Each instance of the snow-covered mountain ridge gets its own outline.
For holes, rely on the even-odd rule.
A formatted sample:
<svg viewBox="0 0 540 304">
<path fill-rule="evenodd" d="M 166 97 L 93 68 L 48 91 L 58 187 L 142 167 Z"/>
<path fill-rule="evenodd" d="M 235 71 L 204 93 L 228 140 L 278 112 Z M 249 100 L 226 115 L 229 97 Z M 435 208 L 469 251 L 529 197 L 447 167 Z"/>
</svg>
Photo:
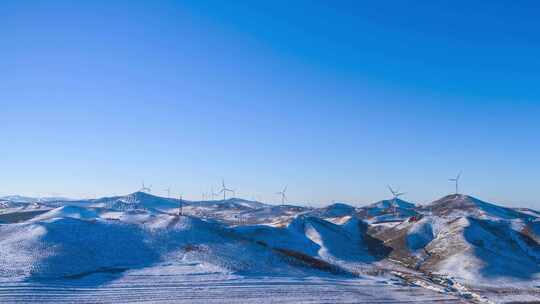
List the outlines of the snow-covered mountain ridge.
<svg viewBox="0 0 540 304">
<path fill-rule="evenodd" d="M 159 197 L 144 192 L 136 192 L 128 195 L 87 200 L 56 200 L 36 202 L 4 199 L 0 208 L 0 281 L 72 280 L 97 276 L 104 280 L 112 280 L 126 272 L 170 265 L 199 265 L 199 270 L 226 275 L 256 276 L 261 275 L 367 277 L 398 278 L 420 286 L 438 289 L 461 297 L 465 289 L 490 290 L 502 284 L 515 292 L 522 290 L 533 294 L 540 286 L 540 219 L 535 211 L 501 207 L 466 195 L 450 195 L 422 207 L 400 200 L 386 200 L 362 207 L 338 203 L 322 208 L 313 208 L 289 205 L 272 205 L 235 198 L 212 201 L 190 201 Z M 455 283 L 465 287 L 456 290 Z"/>
</svg>

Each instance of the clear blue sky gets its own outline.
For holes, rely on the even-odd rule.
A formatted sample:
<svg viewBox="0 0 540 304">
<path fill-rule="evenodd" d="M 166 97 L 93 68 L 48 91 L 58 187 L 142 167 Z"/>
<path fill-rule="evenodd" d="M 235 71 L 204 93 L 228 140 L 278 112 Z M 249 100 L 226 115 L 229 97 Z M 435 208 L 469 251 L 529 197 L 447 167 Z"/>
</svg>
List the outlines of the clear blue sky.
<svg viewBox="0 0 540 304">
<path fill-rule="evenodd" d="M 0 194 L 95 196 L 133 192 L 143 179 L 160 195 L 170 186 L 173 192 L 197 199 L 213 185 L 217 187 L 222 177 L 244 197 L 278 202 L 275 192 L 288 183 L 290 201 L 321 205 L 337 199 L 359 205 L 388 197 L 387 183 L 408 193 L 406 199 L 423 204 L 451 192 L 454 186 L 446 180 L 463 169 L 462 191 L 494 202 L 540 208 L 538 195 L 540 164 L 540 5 L 537 1 L 377 1 L 230 1 L 5 1 L 0 6 Z"/>
</svg>

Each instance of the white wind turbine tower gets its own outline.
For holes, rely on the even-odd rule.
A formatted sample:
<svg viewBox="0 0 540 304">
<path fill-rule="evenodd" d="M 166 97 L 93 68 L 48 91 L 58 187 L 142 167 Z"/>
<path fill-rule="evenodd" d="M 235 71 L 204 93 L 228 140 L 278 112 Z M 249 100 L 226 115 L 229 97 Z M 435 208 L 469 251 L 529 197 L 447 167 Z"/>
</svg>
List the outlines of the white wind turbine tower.
<svg viewBox="0 0 540 304">
<path fill-rule="evenodd" d="M 223 178 L 222 181 L 222 187 L 220 191 L 219 192 L 219 193 L 223 193 L 223 200 L 227 199 L 226 198 L 226 193 L 229 192 L 234 193 L 234 190 L 230 189 L 228 189 L 225 185 Z"/>
<path fill-rule="evenodd" d="M 151 187 L 153 186 L 149 185 L 151 186 L 145 186 L 144 180 L 142 183 L 142 186 L 139 191 L 142 192 L 146 192 L 150 193 L 151 191 Z"/>
<path fill-rule="evenodd" d="M 456 195 L 459 194 L 459 181 L 462 174 L 461 170 L 458 175 L 457 174 L 456 178 L 449 179 L 449 181 L 454 182 L 455 182 L 455 193 Z"/>
<path fill-rule="evenodd" d="M 167 192 L 167 198 L 170 198 L 170 187 L 167 188 L 163 190 L 166 192 Z"/>
<path fill-rule="evenodd" d="M 286 199 L 287 201 L 286 193 L 288 185 L 286 185 L 283 189 L 282 191 L 278 192 L 276 192 L 276 194 L 281 196 L 281 203 L 284 204 L 285 204 Z"/>
<path fill-rule="evenodd" d="M 393 214 L 396 215 L 397 205 L 397 199 L 401 196 L 405 194 L 405 193 L 397 191 L 399 190 L 395 190 L 390 186 L 388 185 L 388 188 L 389 190 L 392 194 L 393 198 L 392 200 Z"/>
<path fill-rule="evenodd" d="M 182 194 L 180 194 L 179 199 L 179 205 L 178 216 L 184 215 L 183 214 L 183 203 Z"/>
</svg>

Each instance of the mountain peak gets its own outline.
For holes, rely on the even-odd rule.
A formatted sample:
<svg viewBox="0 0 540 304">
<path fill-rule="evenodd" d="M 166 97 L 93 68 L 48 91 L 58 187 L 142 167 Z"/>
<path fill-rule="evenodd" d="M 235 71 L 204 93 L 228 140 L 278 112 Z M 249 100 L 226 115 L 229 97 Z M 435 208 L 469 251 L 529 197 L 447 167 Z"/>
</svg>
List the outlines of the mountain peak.
<svg viewBox="0 0 540 304">
<path fill-rule="evenodd" d="M 338 209 L 348 210 L 352 210 L 356 209 L 352 206 L 345 203 L 337 202 L 332 204 L 325 207 L 325 208 L 329 210 L 332 209 Z"/>
<path fill-rule="evenodd" d="M 313 216 L 327 218 L 341 217 L 356 214 L 356 208 L 350 205 L 343 203 L 334 203 L 322 208 L 315 209 L 307 214 Z"/>
<path fill-rule="evenodd" d="M 453 215 L 454 216 L 468 216 L 493 217 L 505 219 L 524 218 L 530 217 L 530 216 L 511 209 L 483 201 L 472 196 L 461 194 L 451 194 L 433 202 L 425 207 L 424 209 L 429 211 L 436 215 L 443 216 Z"/>
<path fill-rule="evenodd" d="M 397 198 L 398 199 L 390 199 L 379 201 L 377 202 L 364 207 L 365 208 L 379 208 L 383 209 L 390 208 L 394 206 L 394 203 L 398 208 L 407 209 L 413 209 L 417 206 L 414 204 L 401 199 Z"/>
<path fill-rule="evenodd" d="M 159 198 L 159 196 L 153 195 L 149 193 L 141 191 L 137 191 L 130 194 L 126 195 L 126 197 L 133 197 L 148 198 L 150 197 L 155 198 Z"/>
</svg>

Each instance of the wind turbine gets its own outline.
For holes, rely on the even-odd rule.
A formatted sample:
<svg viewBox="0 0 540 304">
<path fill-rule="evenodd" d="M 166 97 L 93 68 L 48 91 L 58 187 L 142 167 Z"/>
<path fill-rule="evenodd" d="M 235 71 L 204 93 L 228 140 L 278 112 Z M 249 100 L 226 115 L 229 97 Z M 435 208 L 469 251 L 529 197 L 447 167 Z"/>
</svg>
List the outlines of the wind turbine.
<svg viewBox="0 0 540 304">
<path fill-rule="evenodd" d="M 456 195 L 459 194 L 459 181 L 462 174 L 462 171 L 460 171 L 458 175 L 457 174 L 456 178 L 449 179 L 449 181 L 454 182 L 455 182 L 455 193 Z"/>
<path fill-rule="evenodd" d="M 234 190 L 230 189 L 228 189 L 225 185 L 223 178 L 222 180 L 222 187 L 220 191 L 219 192 L 219 193 L 223 193 L 223 200 L 227 199 L 226 198 L 226 194 L 227 192 L 231 192 L 234 193 Z"/>
<path fill-rule="evenodd" d="M 167 192 L 167 198 L 170 198 L 170 187 L 167 188 L 163 190 Z"/>
<path fill-rule="evenodd" d="M 183 205 L 182 194 L 180 194 L 179 199 L 179 205 L 178 216 L 184 215 L 183 214 Z"/>
<path fill-rule="evenodd" d="M 389 190 L 392 194 L 393 198 L 392 200 L 393 210 L 393 214 L 396 215 L 396 213 L 397 199 L 401 196 L 405 194 L 404 192 L 400 192 L 397 190 L 395 190 L 390 186 L 389 185 L 387 186 Z"/>
<path fill-rule="evenodd" d="M 281 203 L 284 204 L 287 198 L 286 195 L 286 193 L 288 185 L 286 185 L 283 189 L 282 191 L 278 192 L 276 192 L 276 194 L 281 196 Z"/>
<path fill-rule="evenodd" d="M 142 186 L 139 191 L 142 192 L 146 192 L 150 193 L 151 191 L 151 185 L 147 187 L 148 186 L 145 186 L 144 180 L 142 183 Z"/>
</svg>

